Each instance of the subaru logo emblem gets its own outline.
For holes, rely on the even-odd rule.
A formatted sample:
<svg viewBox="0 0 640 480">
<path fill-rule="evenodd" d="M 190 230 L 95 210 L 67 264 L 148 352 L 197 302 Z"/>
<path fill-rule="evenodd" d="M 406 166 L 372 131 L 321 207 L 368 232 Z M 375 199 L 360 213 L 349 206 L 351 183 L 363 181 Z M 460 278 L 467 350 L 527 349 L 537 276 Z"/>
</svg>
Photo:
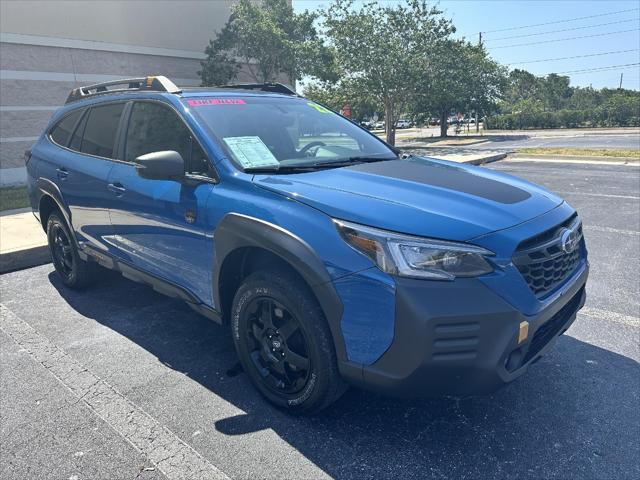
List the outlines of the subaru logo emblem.
<svg viewBox="0 0 640 480">
<path fill-rule="evenodd" d="M 577 228 L 570 229 L 564 228 L 560 236 L 560 246 L 563 252 L 568 253 L 573 252 L 576 248 L 578 244 L 578 237 Z"/>
</svg>

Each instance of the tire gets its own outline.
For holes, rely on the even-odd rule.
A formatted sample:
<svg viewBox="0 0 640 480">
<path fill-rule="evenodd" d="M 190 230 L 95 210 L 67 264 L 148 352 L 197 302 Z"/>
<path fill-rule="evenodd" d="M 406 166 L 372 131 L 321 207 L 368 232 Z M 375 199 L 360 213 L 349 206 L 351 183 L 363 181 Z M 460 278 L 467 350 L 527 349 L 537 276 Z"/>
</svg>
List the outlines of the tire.
<svg viewBox="0 0 640 480">
<path fill-rule="evenodd" d="M 79 256 L 76 245 L 70 232 L 69 228 L 58 212 L 53 212 L 49 217 L 47 223 L 47 236 L 49 248 L 55 269 L 65 285 L 73 289 L 81 289 L 91 284 L 95 277 L 96 264 L 85 262 Z"/>
<path fill-rule="evenodd" d="M 310 414 L 318 412 L 339 398 L 347 389 L 338 371 L 335 351 L 331 334 L 323 313 L 314 296 L 298 276 L 284 268 L 274 268 L 253 273 L 246 278 L 237 291 L 232 304 L 231 321 L 232 334 L 236 350 L 243 368 L 258 391 L 272 404 L 289 412 Z"/>
</svg>

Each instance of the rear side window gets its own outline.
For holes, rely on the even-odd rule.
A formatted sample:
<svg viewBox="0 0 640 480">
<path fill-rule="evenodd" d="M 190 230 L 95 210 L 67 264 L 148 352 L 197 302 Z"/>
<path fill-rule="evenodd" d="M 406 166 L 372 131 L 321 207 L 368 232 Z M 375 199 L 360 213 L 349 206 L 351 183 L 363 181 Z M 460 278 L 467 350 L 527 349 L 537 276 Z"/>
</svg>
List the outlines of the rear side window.
<svg viewBox="0 0 640 480">
<path fill-rule="evenodd" d="M 125 160 L 132 161 L 139 156 L 153 152 L 171 150 L 180 153 L 185 161 L 185 169 L 187 173 L 204 174 L 209 173 L 208 162 L 206 156 L 197 142 L 192 138 L 191 133 L 180 118 L 173 110 L 158 103 L 150 102 L 136 102 L 133 106 L 128 128 L 125 150 Z"/>
<path fill-rule="evenodd" d="M 51 139 L 57 144 L 63 146 L 67 146 L 69 139 L 74 127 L 83 111 L 84 110 L 75 110 L 66 116 L 56 124 L 56 125 L 50 132 Z"/>
<path fill-rule="evenodd" d="M 92 155 L 108 158 L 112 158 L 115 144 L 116 135 L 121 115 L 124 107 L 123 103 L 92 107 L 89 112 L 81 144 L 80 151 Z"/>
</svg>

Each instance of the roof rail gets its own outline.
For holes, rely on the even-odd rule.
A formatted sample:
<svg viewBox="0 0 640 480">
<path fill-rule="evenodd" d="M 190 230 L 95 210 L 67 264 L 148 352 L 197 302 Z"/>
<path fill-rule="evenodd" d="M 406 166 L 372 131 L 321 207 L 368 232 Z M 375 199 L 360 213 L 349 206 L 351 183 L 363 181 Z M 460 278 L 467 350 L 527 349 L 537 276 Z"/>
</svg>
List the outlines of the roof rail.
<svg viewBox="0 0 640 480">
<path fill-rule="evenodd" d="M 109 93 L 146 90 L 173 93 L 180 93 L 181 89 L 176 86 L 172 81 L 163 76 L 147 76 L 147 77 L 124 79 L 107 82 L 76 88 L 71 91 L 65 103 L 67 104 L 91 96 Z M 120 88 L 109 88 L 107 87 L 125 86 Z"/>
<path fill-rule="evenodd" d="M 281 83 L 250 83 L 246 84 L 237 84 L 225 85 L 218 87 L 221 88 L 239 89 L 252 90 L 258 90 L 268 92 L 284 94 L 297 96 L 297 93 L 292 88 Z"/>
</svg>

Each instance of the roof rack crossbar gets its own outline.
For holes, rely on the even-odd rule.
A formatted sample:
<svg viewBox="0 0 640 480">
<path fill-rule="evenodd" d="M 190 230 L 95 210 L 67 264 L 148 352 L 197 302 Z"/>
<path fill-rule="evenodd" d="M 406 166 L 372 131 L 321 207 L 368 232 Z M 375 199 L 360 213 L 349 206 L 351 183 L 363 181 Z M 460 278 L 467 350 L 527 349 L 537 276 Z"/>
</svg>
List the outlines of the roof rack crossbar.
<svg viewBox="0 0 640 480">
<path fill-rule="evenodd" d="M 170 80 L 163 76 L 147 76 L 147 77 L 124 79 L 100 83 L 76 88 L 71 91 L 65 103 L 69 103 L 95 95 L 110 93 L 143 90 L 157 91 L 171 93 L 179 93 L 182 91 Z M 108 87 L 122 86 L 120 88 L 108 88 Z"/>
<path fill-rule="evenodd" d="M 233 84 L 220 86 L 219 88 L 241 89 L 250 90 L 258 90 L 268 92 L 284 94 L 297 96 L 297 92 L 290 87 L 281 83 L 248 83 L 246 84 Z"/>
</svg>

